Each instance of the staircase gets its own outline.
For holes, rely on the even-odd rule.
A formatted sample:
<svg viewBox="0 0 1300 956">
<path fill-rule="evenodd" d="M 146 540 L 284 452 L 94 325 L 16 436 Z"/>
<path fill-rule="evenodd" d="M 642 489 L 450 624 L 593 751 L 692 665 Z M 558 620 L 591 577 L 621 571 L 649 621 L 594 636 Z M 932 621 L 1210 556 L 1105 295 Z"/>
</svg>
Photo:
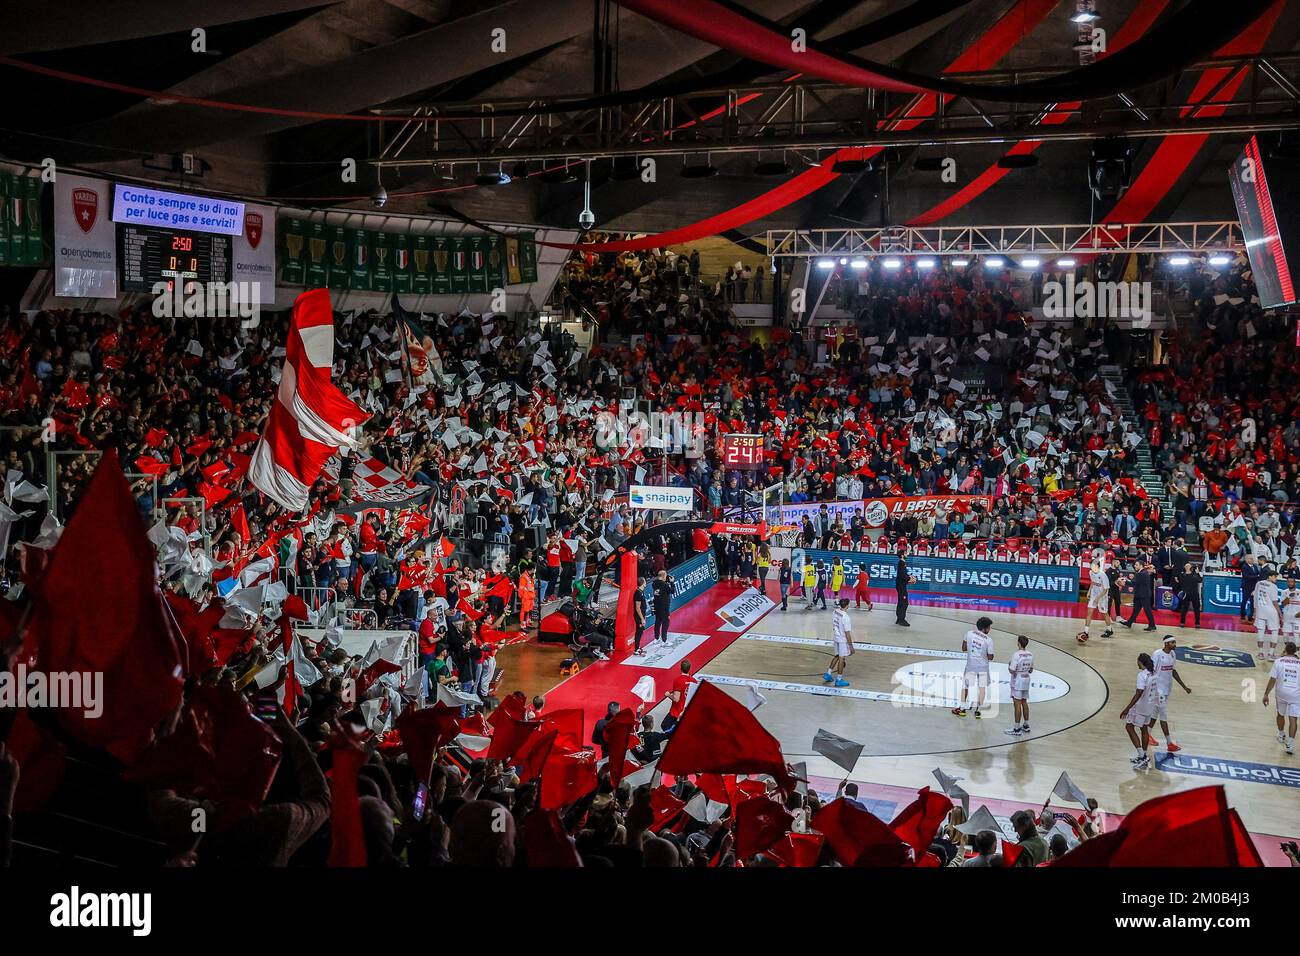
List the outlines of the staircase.
<svg viewBox="0 0 1300 956">
<path fill-rule="evenodd" d="M 1132 452 L 1138 475 L 1137 480 L 1152 498 L 1161 504 L 1162 523 L 1170 521 L 1174 512 L 1173 505 L 1166 494 L 1165 485 L 1153 462 L 1150 447 L 1144 439 Z M 1121 370 L 1117 365 L 1110 364 L 1098 366 L 1102 378 L 1114 387 L 1113 402 L 1125 421 L 1140 434 L 1144 434 L 1145 430 L 1137 415 L 1132 399 L 1124 384 Z"/>
</svg>

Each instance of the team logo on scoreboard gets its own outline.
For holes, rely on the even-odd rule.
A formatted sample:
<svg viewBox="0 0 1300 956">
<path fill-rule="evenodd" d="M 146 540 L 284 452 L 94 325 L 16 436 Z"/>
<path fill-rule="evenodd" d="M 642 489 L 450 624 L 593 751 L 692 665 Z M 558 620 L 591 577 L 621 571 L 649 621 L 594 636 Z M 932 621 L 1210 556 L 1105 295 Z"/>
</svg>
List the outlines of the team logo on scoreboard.
<svg viewBox="0 0 1300 956">
<path fill-rule="evenodd" d="M 249 212 L 245 214 L 245 232 L 247 240 L 251 248 L 255 249 L 259 246 L 263 232 L 263 216 L 259 213 Z"/>
<path fill-rule="evenodd" d="M 99 198 L 97 192 L 89 188 L 78 188 L 73 190 L 71 196 L 76 222 L 84 233 L 90 233 L 96 222 Z"/>
</svg>

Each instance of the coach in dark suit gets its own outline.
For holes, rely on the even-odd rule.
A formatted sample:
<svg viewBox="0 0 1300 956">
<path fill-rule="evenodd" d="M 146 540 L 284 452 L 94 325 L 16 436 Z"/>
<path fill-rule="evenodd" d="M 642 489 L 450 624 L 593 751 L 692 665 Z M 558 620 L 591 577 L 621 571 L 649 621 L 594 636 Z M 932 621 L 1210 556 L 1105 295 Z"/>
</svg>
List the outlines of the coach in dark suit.
<svg viewBox="0 0 1300 956">
<path fill-rule="evenodd" d="M 1156 630 L 1153 614 L 1155 594 L 1155 582 L 1154 565 L 1152 561 L 1148 560 L 1139 566 L 1132 579 L 1133 593 L 1133 606 L 1129 620 L 1120 622 L 1125 626 L 1131 628 L 1140 612 L 1144 612 L 1148 623 L 1147 632 Z"/>
<path fill-rule="evenodd" d="M 1203 577 L 1192 562 L 1186 562 L 1183 572 L 1178 578 L 1178 587 L 1181 594 L 1179 607 L 1180 615 L 1180 626 L 1185 626 L 1188 609 L 1194 610 L 1195 627 L 1199 628 L 1201 623 Z"/>
<path fill-rule="evenodd" d="M 1167 539 L 1157 550 L 1155 556 L 1155 568 L 1165 584 L 1172 587 L 1175 583 L 1176 579 L 1183 569 L 1183 565 L 1177 562 L 1175 543 L 1174 539 Z"/>
<path fill-rule="evenodd" d="M 896 612 L 896 624 L 903 626 L 911 626 L 906 619 L 907 608 L 909 604 L 908 591 L 909 584 L 915 583 L 915 579 L 911 576 L 907 566 L 905 554 L 899 554 L 896 578 L 897 605 Z"/>
</svg>

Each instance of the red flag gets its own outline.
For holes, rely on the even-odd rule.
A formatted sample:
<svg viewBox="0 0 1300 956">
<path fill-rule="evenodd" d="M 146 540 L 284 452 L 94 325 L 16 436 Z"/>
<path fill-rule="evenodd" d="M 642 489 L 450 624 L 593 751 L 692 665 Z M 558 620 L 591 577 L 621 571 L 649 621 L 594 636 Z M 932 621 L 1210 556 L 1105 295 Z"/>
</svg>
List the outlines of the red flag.
<svg viewBox="0 0 1300 956">
<path fill-rule="evenodd" d="M 454 553 L 456 546 L 454 542 L 444 536 L 440 540 L 440 544 L 439 548 L 441 556 L 445 558 L 450 556 Z"/>
<path fill-rule="evenodd" d="M 1235 811 L 1227 807 L 1226 794 L 1222 786 L 1211 786 L 1172 794 L 1147 801 L 1130 813 L 1116 830 L 1086 842 L 1052 865 L 1130 867 L 1153 866 L 1250 867 L 1263 866 L 1262 861 Z"/>
<path fill-rule="evenodd" d="M 657 831 L 673 821 L 682 811 L 685 806 L 685 802 L 677 797 L 669 787 L 659 786 L 652 790 L 650 794 L 650 802 L 654 817 L 651 827 L 651 831 Z"/>
<path fill-rule="evenodd" d="M 356 447 L 355 429 L 370 417 L 332 382 L 334 345 L 333 320 L 328 289 L 313 289 L 303 293 L 295 300 L 279 388 L 262 435 L 252 455 L 248 476 L 254 486 L 291 512 L 306 508 L 309 489 L 319 476 L 325 463 L 342 448 Z"/>
<path fill-rule="evenodd" d="M 794 820 L 793 816 L 784 806 L 764 795 L 744 800 L 735 807 L 736 821 L 735 835 L 737 859 L 745 860 L 765 851 L 789 832 Z"/>
<path fill-rule="evenodd" d="M 540 726 L 540 722 L 519 720 L 509 716 L 502 718 L 499 713 L 494 715 L 491 743 L 486 758 L 496 760 L 508 760 L 516 755 L 519 749 Z"/>
<path fill-rule="evenodd" d="M 460 710 L 438 702 L 433 707 L 418 709 L 410 707 L 404 708 L 395 725 L 410 762 L 412 773 L 417 783 L 428 783 L 437 750 L 454 740 L 460 732 L 458 724 Z"/>
<path fill-rule="evenodd" d="M 912 847 L 918 859 L 927 852 L 939 828 L 952 808 L 952 801 L 941 793 L 933 793 L 926 787 L 918 792 L 917 799 L 902 810 L 889 825 L 893 832 Z"/>
<path fill-rule="evenodd" d="M 24 657 L 44 673 L 102 674 L 102 713 L 90 718 L 85 710 L 63 707 L 50 713 L 67 733 L 86 744 L 105 748 L 129 766 L 148 748 L 160 723 L 175 713 L 181 702 L 183 671 L 180 641 L 155 582 L 154 548 L 148 539 L 115 451 L 106 451 L 53 553 L 46 572 L 33 589 L 34 608 L 24 639 Z"/>
<path fill-rule="evenodd" d="M 840 797 L 824 807 L 812 817 L 812 826 L 824 835 L 833 852 L 844 866 L 905 866 L 909 861 L 908 846 L 877 817 Z"/>
<path fill-rule="evenodd" d="M 535 779 L 541 775 L 557 741 L 558 730 L 554 725 L 542 727 L 538 732 L 531 734 L 518 749 L 512 760 L 517 767 L 520 781 L 525 782 Z"/>
<path fill-rule="evenodd" d="M 242 542 L 246 545 L 250 542 L 252 538 L 244 507 L 241 501 L 231 511 L 231 524 L 233 528 L 239 536 Z"/>
<path fill-rule="evenodd" d="M 635 713 L 632 709 L 623 708 L 605 725 L 604 737 L 609 757 L 609 766 L 612 786 L 617 787 L 622 779 L 628 743 L 634 729 Z"/>
<path fill-rule="evenodd" d="M 585 749 L 587 745 L 584 738 L 584 711 L 580 708 L 545 712 L 537 718 L 543 727 L 553 726 L 558 734 L 556 744 L 564 752 L 573 752 Z"/>
<path fill-rule="evenodd" d="M 660 772 L 678 775 L 697 773 L 748 773 L 772 775 L 785 793 L 794 787 L 794 781 L 787 771 L 786 762 L 776 738 L 766 731 L 749 710 L 712 683 L 702 681 L 674 731 L 657 765 Z"/>
<path fill-rule="evenodd" d="M 539 804 L 542 809 L 560 810 L 596 789 L 597 783 L 596 758 L 592 752 L 576 754 L 556 754 L 553 749 L 544 766 Z"/>
<path fill-rule="evenodd" d="M 281 759 L 281 741 L 272 729 L 254 715 L 245 695 L 217 685 L 199 685 L 193 689 L 177 728 L 153 748 L 126 775 L 126 779 L 154 789 L 169 788 L 193 799 L 210 800 L 223 806 L 222 820 L 228 825 L 258 810 L 267 795 Z"/>
<path fill-rule="evenodd" d="M 364 867 L 368 861 L 362 824 L 359 793 L 357 784 L 359 768 L 366 762 L 366 754 L 355 737 L 338 730 L 331 738 L 332 764 L 330 773 L 331 795 L 331 813 L 330 824 L 331 846 L 327 864 L 332 867 Z"/>
<path fill-rule="evenodd" d="M 548 868 L 573 868 L 583 866 L 572 838 L 565 832 L 558 813 L 553 810 L 535 809 L 524 818 L 522 826 L 522 837 L 529 867 Z"/>
<path fill-rule="evenodd" d="M 804 868 L 815 866 L 819 858 L 825 837 L 819 833 L 799 833 L 789 832 L 765 851 L 767 856 L 777 861 L 783 866 Z"/>
<path fill-rule="evenodd" d="M 1002 867 L 1007 868 L 1014 867 L 1024 852 L 1024 848 L 1019 845 L 1002 840 L 1001 863 Z"/>
</svg>

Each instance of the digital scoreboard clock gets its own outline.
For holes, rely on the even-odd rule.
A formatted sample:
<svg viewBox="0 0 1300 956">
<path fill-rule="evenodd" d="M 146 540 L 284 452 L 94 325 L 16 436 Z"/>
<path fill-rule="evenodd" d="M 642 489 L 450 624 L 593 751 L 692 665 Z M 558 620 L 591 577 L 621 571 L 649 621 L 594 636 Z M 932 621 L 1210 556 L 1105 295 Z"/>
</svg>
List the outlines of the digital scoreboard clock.
<svg viewBox="0 0 1300 956">
<path fill-rule="evenodd" d="M 759 470 L 765 468 L 764 436 L 756 434 L 725 434 L 720 437 L 720 455 L 723 468 L 741 470 Z"/>
<path fill-rule="evenodd" d="M 181 282 L 183 290 L 191 283 L 227 282 L 231 281 L 231 240 L 230 236 L 133 225 L 119 224 L 117 228 L 119 287 L 120 291 L 153 293 L 156 283 L 167 283 L 170 290 L 176 282 Z"/>
</svg>

